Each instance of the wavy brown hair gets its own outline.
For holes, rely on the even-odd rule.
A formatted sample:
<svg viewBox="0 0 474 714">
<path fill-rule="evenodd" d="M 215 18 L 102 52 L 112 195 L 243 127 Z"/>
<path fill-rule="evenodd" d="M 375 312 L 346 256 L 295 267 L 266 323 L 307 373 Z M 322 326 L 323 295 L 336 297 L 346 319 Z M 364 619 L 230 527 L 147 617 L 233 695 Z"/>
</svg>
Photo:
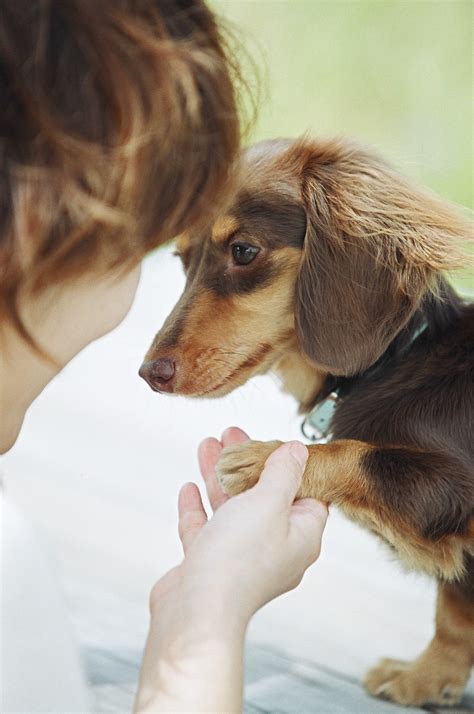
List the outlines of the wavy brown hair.
<svg viewBox="0 0 474 714">
<path fill-rule="evenodd" d="M 44 287 L 93 270 L 104 272 L 133 265 L 152 249 L 185 230 L 199 229 L 224 202 L 231 185 L 231 168 L 241 143 L 233 67 L 215 18 L 202 0 L 7 0 L 0 5 L 0 265 L 0 321 L 8 320 L 31 342 L 19 315 L 19 300 L 24 293 L 33 294 Z"/>
</svg>

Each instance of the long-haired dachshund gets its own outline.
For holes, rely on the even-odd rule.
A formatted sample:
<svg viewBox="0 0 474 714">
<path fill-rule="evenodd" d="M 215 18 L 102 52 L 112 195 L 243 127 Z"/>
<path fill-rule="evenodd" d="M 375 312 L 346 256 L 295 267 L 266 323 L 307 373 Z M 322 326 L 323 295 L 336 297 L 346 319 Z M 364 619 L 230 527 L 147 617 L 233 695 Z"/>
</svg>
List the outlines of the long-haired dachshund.
<svg viewBox="0 0 474 714">
<path fill-rule="evenodd" d="M 471 226 L 455 208 L 408 183 L 372 152 L 343 141 L 312 141 L 305 139 L 264 142 L 246 151 L 234 202 L 206 235 L 181 236 L 176 245 L 188 278 L 183 295 L 150 347 L 139 373 L 155 391 L 193 396 L 219 397 L 228 393 L 256 374 L 272 371 L 280 376 L 284 389 L 294 395 L 304 415 L 329 438 L 308 448 L 310 454 L 299 497 L 314 497 L 337 505 L 351 518 L 379 535 L 408 567 L 429 573 L 439 580 L 435 636 L 425 651 L 411 664 L 386 658 L 368 673 L 365 682 L 369 692 L 409 706 L 429 703 L 454 704 L 460 700 L 474 661 L 474 308 L 461 301 L 443 275 L 459 265 L 459 245 L 470 238 Z M 218 467 L 221 484 L 229 495 L 254 485 L 270 452 L 281 442 L 251 442 L 226 449 Z"/>
</svg>

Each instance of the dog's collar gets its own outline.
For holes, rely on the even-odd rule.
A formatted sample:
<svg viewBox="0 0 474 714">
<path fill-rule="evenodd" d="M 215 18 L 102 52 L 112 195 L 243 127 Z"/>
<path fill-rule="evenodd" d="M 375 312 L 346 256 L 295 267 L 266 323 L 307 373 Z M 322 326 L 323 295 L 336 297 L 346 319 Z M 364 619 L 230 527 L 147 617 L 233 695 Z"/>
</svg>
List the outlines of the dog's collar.
<svg viewBox="0 0 474 714">
<path fill-rule="evenodd" d="M 334 413 L 341 399 L 339 395 L 339 390 L 335 389 L 328 394 L 321 402 L 319 402 L 305 418 L 301 425 L 301 430 L 304 437 L 314 443 L 327 443 L 331 438 L 331 425 Z M 410 340 L 405 348 L 404 353 L 409 349 L 421 334 L 425 332 L 429 322 L 424 321 L 414 332 Z M 378 370 L 379 364 L 377 363 L 370 368 L 366 374 L 373 374 Z"/>
</svg>

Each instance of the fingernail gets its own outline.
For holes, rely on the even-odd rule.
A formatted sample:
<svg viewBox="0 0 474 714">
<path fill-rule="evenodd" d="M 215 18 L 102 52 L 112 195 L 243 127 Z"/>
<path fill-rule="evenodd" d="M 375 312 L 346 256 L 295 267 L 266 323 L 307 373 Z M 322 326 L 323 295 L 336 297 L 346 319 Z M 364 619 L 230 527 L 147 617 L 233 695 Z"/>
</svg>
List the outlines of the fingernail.
<svg viewBox="0 0 474 714">
<path fill-rule="evenodd" d="M 306 464 L 308 457 L 308 451 L 307 447 L 300 442 L 294 441 L 289 443 L 289 451 L 296 460 L 301 467 L 304 468 Z"/>
</svg>

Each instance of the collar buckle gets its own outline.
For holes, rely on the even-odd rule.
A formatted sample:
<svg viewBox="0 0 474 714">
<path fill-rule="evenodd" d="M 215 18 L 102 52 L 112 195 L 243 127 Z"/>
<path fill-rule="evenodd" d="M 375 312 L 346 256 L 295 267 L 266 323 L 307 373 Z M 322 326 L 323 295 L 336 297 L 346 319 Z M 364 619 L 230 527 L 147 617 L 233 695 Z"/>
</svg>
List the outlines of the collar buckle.
<svg viewBox="0 0 474 714">
<path fill-rule="evenodd" d="M 323 444 L 328 442 L 331 437 L 331 423 L 339 398 L 336 392 L 332 392 L 327 396 L 325 400 L 316 405 L 304 420 L 301 426 L 302 433 L 305 438 L 314 443 L 319 443 Z"/>
</svg>

